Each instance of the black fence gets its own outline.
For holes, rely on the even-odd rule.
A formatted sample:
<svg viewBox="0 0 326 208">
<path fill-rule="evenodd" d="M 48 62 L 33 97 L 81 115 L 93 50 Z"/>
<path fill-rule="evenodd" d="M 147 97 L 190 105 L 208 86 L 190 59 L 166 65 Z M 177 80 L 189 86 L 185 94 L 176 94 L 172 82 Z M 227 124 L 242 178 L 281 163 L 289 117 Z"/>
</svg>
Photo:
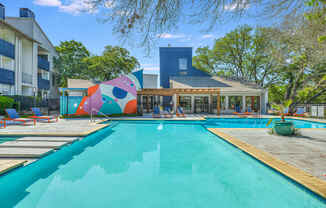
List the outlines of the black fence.
<svg viewBox="0 0 326 208">
<path fill-rule="evenodd" d="M 32 107 L 35 107 L 46 108 L 47 111 L 59 111 L 60 109 L 60 100 L 59 98 L 49 99 L 43 99 L 39 97 L 27 96 L 19 96 L 15 95 L 17 96 L 7 96 L 13 98 L 15 101 L 15 106 L 14 106 L 19 112 L 30 111 Z"/>
<path fill-rule="evenodd" d="M 310 116 L 312 117 L 321 118 L 326 118 L 326 103 L 322 103 L 324 104 L 298 104 L 295 106 L 296 110 L 298 108 L 304 108 L 304 112 Z"/>
</svg>

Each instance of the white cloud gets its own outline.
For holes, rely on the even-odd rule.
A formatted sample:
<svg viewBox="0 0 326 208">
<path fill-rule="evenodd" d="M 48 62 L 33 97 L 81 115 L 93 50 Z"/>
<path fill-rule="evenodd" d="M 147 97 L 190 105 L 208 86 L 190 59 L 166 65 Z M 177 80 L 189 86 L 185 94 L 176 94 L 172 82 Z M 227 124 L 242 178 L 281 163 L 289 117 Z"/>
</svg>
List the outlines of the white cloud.
<svg viewBox="0 0 326 208">
<path fill-rule="evenodd" d="M 183 34 L 176 34 L 162 33 L 163 34 L 158 34 L 157 36 L 158 38 L 167 39 L 177 39 L 184 38 L 187 36 Z"/>
<path fill-rule="evenodd" d="M 62 4 L 63 3 L 59 0 L 34 0 L 33 3 L 41 6 L 57 7 L 60 7 Z"/>
<path fill-rule="evenodd" d="M 210 39 L 214 38 L 214 35 L 210 34 L 204 34 L 206 35 L 202 35 L 201 38 L 204 39 Z"/>
<path fill-rule="evenodd" d="M 244 2 L 236 3 L 232 3 L 224 6 L 224 9 L 228 11 L 239 10 L 247 9 L 251 6 L 250 5 L 247 1 L 242 1 Z"/>
<path fill-rule="evenodd" d="M 96 13 L 98 11 L 97 10 L 93 8 L 93 4 L 88 0 L 69 0 L 65 1 L 61 0 L 34 0 L 33 3 L 37 5 L 44 6 L 58 7 L 60 11 L 68 13 L 75 15 L 79 14 L 82 12 L 92 13 Z"/>
</svg>

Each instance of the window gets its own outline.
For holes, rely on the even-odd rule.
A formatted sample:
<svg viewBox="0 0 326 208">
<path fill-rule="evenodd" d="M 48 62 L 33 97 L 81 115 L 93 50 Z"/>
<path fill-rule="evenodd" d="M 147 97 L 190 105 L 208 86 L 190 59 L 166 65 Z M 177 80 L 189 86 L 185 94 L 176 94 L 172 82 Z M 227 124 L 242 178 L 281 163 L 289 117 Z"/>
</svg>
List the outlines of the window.
<svg viewBox="0 0 326 208">
<path fill-rule="evenodd" d="M 41 71 L 41 78 L 45 80 L 49 80 L 50 78 L 50 73 L 48 71 L 42 70 Z"/>
<path fill-rule="evenodd" d="M 0 56 L 0 68 L 1 68 L 9 70 L 14 71 L 14 60 L 10 58 L 4 56 Z"/>
<path fill-rule="evenodd" d="M 191 112 L 192 103 L 191 96 L 179 96 L 179 104 L 183 109 L 186 112 Z"/>
<path fill-rule="evenodd" d="M 179 70 L 187 70 L 187 59 L 185 58 L 179 58 Z"/>
<path fill-rule="evenodd" d="M 0 84 L 0 94 L 3 95 L 11 95 L 12 94 L 11 90 L 11 86 L 6 84 Z"/>
</svg>

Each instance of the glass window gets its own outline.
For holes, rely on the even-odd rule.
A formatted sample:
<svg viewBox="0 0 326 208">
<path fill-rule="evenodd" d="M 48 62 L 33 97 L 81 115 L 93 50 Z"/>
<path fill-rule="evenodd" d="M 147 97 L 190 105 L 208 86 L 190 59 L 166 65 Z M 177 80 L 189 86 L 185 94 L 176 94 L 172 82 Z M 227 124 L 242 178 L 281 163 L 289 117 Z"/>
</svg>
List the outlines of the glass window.
<svg viewBox="0 0 326 208">
<path fill-rule="evenodd" d="M 183 109 L 186 112 L 191 112 L 191 96 L 179 96 L 179 104 Z"/>
<path fill-rule="evenodd" d="M 50 78 L 50 73 L 48 71 L 42 70 L 41 71 L 41 78 L 45 80 L 49 80 Z"/>
<path fill-rule="evenodd" d="M 180 58 L 179 61 L 179 69 L 182 70 L 187 70 L 187 59 L 185 58 Z"/>
<path fill-rule="evenodd" d="M 6 84 L 0 84 L 0 95 L 11 95 L 12 94 L 11 91 L 11 86 Z"/>
<path fill-rule="evenodd" d="M 242 104 L 242 96 L 229 96 L 229 109 L 236 110 L 234 111 L 238 111 L 240 110 L 241 112 Z"/>
<path fill-rule="evenodd" d="M 10 58 L 4 56 L 0 56 L 0 68 L 6 69 L 9 70 L 14 71 L 14 60 Z"/>
<path fill-rule="evenodd" d="M 225 102 L 225 96 L 220 96 L 220 110 L 224 110 L 226 109 Z M 212 99 L 212 109 L 217 109 L 217 96 L 213 96 Z"/>
</svg>

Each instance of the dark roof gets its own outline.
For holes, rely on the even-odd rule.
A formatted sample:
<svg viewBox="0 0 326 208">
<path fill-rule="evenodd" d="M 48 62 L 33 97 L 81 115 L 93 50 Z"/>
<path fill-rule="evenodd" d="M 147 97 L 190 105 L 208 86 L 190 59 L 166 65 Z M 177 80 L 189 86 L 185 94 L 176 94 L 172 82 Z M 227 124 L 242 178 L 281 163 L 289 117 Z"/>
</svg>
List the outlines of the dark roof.
<svg viewBox="0 0 326 208">
<path fill-rule="evenodd" d="M 172 80 L 181 84 L 186 85 L 190 87 L 197 88 L 216 88 L 227 87 L 231 87 L 231 86 L 227 84 L 217 80 L 210 76 L 173 76 L 169 79 Z"/>
</svg>

